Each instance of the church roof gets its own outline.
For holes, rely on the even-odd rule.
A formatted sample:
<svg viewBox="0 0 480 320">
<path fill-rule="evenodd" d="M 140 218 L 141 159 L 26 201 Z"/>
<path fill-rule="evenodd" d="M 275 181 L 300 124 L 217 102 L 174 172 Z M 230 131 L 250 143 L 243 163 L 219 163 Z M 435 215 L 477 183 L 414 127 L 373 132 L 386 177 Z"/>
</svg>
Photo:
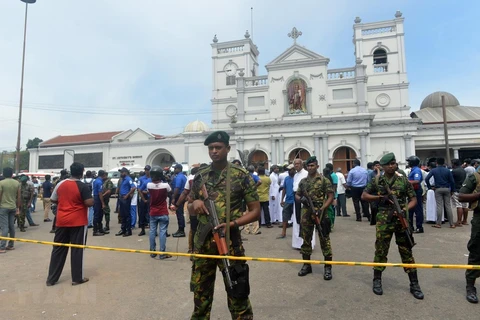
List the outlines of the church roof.
<svg viewBox="0 0 480 320">
<path fill-rule="evenodd" d="M 423 101 L 421 105 L 420 109 L 431 108 L 441 108 L 442 106 L 442 101 L 441 97 L 444 96 L 445 98 L 445 103 L 446 107 L 452 107 L 459 106 L 460 104 L 457 98 L 452 94 L 447 92 L 441 91 L 437 91 L 427 96 Z"/>
<path fill-rule="evenodd" d="M 122 131 L 114 131 L 112 132 L 106 132 L 94 133 L 75 135 L 68 135 L 64 136 L 60 135 L 53 138 L 40 143 L 39 147 L 47 147 L 67 145 L 78 144 L 90 144 L 95 143 L 110 142 L 115 135 L 122 133 Z"/>
<path fill-rule="evenodd" d="M 471 122 L 480 121 L 480 107 L 471 107 L 456 105 L 458 106 L 449 106 L 446 110 L 446 117 L 448 123 Z M 411 115 L 412 118 L 420 118 L 423 124 L 434 124 L 443 123 L 443 111 L 441 107 L 429 107 L 425 108 L 420 109 L 422 110 L 412 112 Z"/>
<path fill-rule="evenodd" d="M 300 67 L 306 66 L 325 65 L 329 63 L 329 59 L 314 52 L 304 47 L 295 43 L 276 58 L 266 65 L 266 68 L 268 71 L 278 69 L 284 69 Z"/>
</svg>

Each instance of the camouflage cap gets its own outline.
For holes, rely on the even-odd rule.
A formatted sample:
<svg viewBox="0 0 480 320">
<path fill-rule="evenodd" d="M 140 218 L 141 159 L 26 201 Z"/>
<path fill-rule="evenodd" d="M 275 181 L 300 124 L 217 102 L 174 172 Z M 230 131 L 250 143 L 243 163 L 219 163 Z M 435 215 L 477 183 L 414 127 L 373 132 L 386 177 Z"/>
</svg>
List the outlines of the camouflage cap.
<svg viewBox="0 0 480 320">
<path fill-rule="evenodd" d="M 221 142 L 228 146 L 230 137 L 229 136 L 225 131 L 215 131 L 208 136 L 204 142 L 204 145 L 207 146 L 211 143 L 217 142 Z"/>
<path fill-rule="evenodd" d="M 380 165 L 386 165 L 390 163 L 392 161 L 396 160 L 395 158 L 395 154 L 393 153 L 386 153 L 380 160 Z"/>
<path fill-rule="evenodd" d="M 308 158 L 306 162 L 307 165 L 311 163 L 315 163 L 314 162 L 318 163 L 316 156 L 312 156 Z"/>
</svg>

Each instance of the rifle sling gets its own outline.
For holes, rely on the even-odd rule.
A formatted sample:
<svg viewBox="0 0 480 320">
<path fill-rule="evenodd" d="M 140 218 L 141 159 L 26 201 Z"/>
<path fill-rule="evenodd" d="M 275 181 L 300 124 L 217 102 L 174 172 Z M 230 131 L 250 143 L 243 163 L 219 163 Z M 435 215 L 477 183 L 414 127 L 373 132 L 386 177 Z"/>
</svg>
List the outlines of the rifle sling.
<svg viewBox="0 0 480 320">
<path fill-rule="evenodd" d="M 225 232 L 226 238 L 227 248 L 231 247 L 230 246 L 230 219 L 231 195 L 231 173 L 230 162 L 227 162 L 226 184 L 226 207 L 225 211 L 226 219 L 226 234 Z"/>
</svg>

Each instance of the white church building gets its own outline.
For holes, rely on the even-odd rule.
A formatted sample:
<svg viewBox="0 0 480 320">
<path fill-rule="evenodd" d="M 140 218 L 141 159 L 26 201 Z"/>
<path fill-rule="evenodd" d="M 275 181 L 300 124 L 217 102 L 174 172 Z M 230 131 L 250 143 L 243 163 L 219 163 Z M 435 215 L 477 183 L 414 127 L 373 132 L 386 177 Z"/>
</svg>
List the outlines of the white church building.
<svg viewBox="0 0 480 320">
<path fill-rule="evenodd" d="M 163 136 L 146 132 L 141 129 L 71 136 L 59 136 L 41 143 L 38 149 L 30 149 L 30 171 L 57 171 L 69 165 L 74 160 L 83 162 L 87 168 L 94 170 L 145 164 L 167 166 L 173 163 L 188 163 L 211 162 L 202 141 L 211 131 L 226 130 L 231 136 L 231 160 L 238 158 L 237 150 L 248 152 L 251 162 L 269 165 L 289 162 L 298 157 L 305 159 L 311 155 L 316 155 L 322 168 L 328 161 L 348 172 L 354 159 L 360 159 L 363 166 L 372 161 L 380 159 L 385 153 L 394 152 L 400 164 L 405 164 L 405 159 L 416 152 L 416 141 L 420 142 L 422 157 L 427 157 L 430 151 L 440 156 L 445 143 L 436 117 L 432 123 L 432 114 L 438 115 L 438 98 L 441 93 L 435 93 L 426 98 L 420 111 L 411 113 L 404 41 L 404 19 L 398 10 L 393 20 L 364 23 L 357 16 L 353 26 L 353 42 L 355 57 L 350 65 L 339 69 L 328 68 L 330 59 L 301 45 L 301 32 L 294 27 L 288 35 L 292 40 L 292 45 L 266 65 L 267 75 L 260 75 L 258 62 L 259 50 L 247 32 L 241 40 L 221 42 L 215 35 L 212 45 L 212 119 L 211 126 L 196 120 L 186 126 L 184 132 L 174 136 Z M 480 154 L 477 141 L 463 142 L 465 132 L 461 128 L 467 125 L 480 132 L 480 108 L 469 108 L 469 112 L 449 125 L 459 129 L 452 130 L 452 155 L 458 156 L 462 148 Z M 455 97 L 445 92 L 449 99 L 449 108 L 463 108 Z M 451 117 L 458 112 L 452 109 Z"/>
</svg>

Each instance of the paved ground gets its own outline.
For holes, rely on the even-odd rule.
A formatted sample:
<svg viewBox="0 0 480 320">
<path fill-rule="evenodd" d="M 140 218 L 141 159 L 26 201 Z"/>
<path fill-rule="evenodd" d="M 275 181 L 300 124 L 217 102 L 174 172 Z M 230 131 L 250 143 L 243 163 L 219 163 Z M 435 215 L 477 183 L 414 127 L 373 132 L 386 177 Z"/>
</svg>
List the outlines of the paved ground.
<svg viewBox="0 0 480 320">
<path fill-rule="evenodd" d="M 192 295 L 189 291 L 190 263 L 188 258 L 166 261 L 155 260 L 144 254 L 121 253 L 91 250 L 86 251 L 84 265 L 86 276 L 90 278 L 90 282 L 76 287 L 71 286 L 69 258 L 58 284 L 47 288 L 45 283 L 51 250 L 50 246 L 16 242 L 16 250 L 0 256 L 0 269 L 3 275 L 0 284 L 0 319 L 189 319 L 193 306 Z M 345 319 L 354 317 L 358 319 L 385 319 L 458 319 L 475 318 L 480 310 L 480 306 L 469 304 L 465 299 L 464 270 L 419 269 L 420 284 L 426 296 L 424 301 L 415 300 L 408 291 L 408 276 L 400 268 L 388 268 L 384 274 L 384 296 L 376 296 L 371 292 L 372 272 L 370 267 L 333 267 L 333 281 L 325 282 L 322 277 L 323 266 L 313 266 L 314 273 L 302 278 L 296 276 L 301 265 L 293 264 L 250 262 L 251 272 L 251 299 L 256 319 L 314 319 L 318 318 Z M 433 229 L 427 225 L 425 234 L 416 236 L 417 245 L 414 249 L 414 255 L 418 263 L 466 263 L 466 244 L 469 238 L 470 227 Z M 352 218 L 337 218 L 335 229 L 331 236 L 335 260 L 354 261 L 371 261 L 373 257 L 375 236 L 374 229 L 366 222 L 357 222 Z M 249 235 L 245 245 L 248 256 L 269 257 L 300 258 L 299 252 L 291 248 L 291 240 L 277 240 L 278 228 L 262 229 L 262 235 Z M 92 237 L 89 231 L 88 244 L 112 247 L 148 249 L 148 238 L 135 235 L 127 238 L 113 236 L 119 228 L 114 214 L 112 234 L 102 237 Z M 225 293 L 221 279 L 217 277 L 215 299 L 211 319 L 229 319 Z M 40 222 L 41 226 L 28 228 L 26 233 L 17 232 L 17 237 L 52 241 L 53 235 L 49 233 L 50 223 Z M 169 237 L 166 250 L 186 252 L 187 247 L 186 237 L 178 241 Z M 391 248 L 390 262 L 399 262 L 400 258 L 394 243 Z M 176 218 L 171 216 L 170 232 L 176 231 Z M 44 216 L 42 211 L 34 213 L 34 219 L 38 222 Z M 321 252 L 317 247 L 313 255 L 313 259 L 321 259 Z M 292 229 L 287 229 L 290 237 Z"/>
</svg>

